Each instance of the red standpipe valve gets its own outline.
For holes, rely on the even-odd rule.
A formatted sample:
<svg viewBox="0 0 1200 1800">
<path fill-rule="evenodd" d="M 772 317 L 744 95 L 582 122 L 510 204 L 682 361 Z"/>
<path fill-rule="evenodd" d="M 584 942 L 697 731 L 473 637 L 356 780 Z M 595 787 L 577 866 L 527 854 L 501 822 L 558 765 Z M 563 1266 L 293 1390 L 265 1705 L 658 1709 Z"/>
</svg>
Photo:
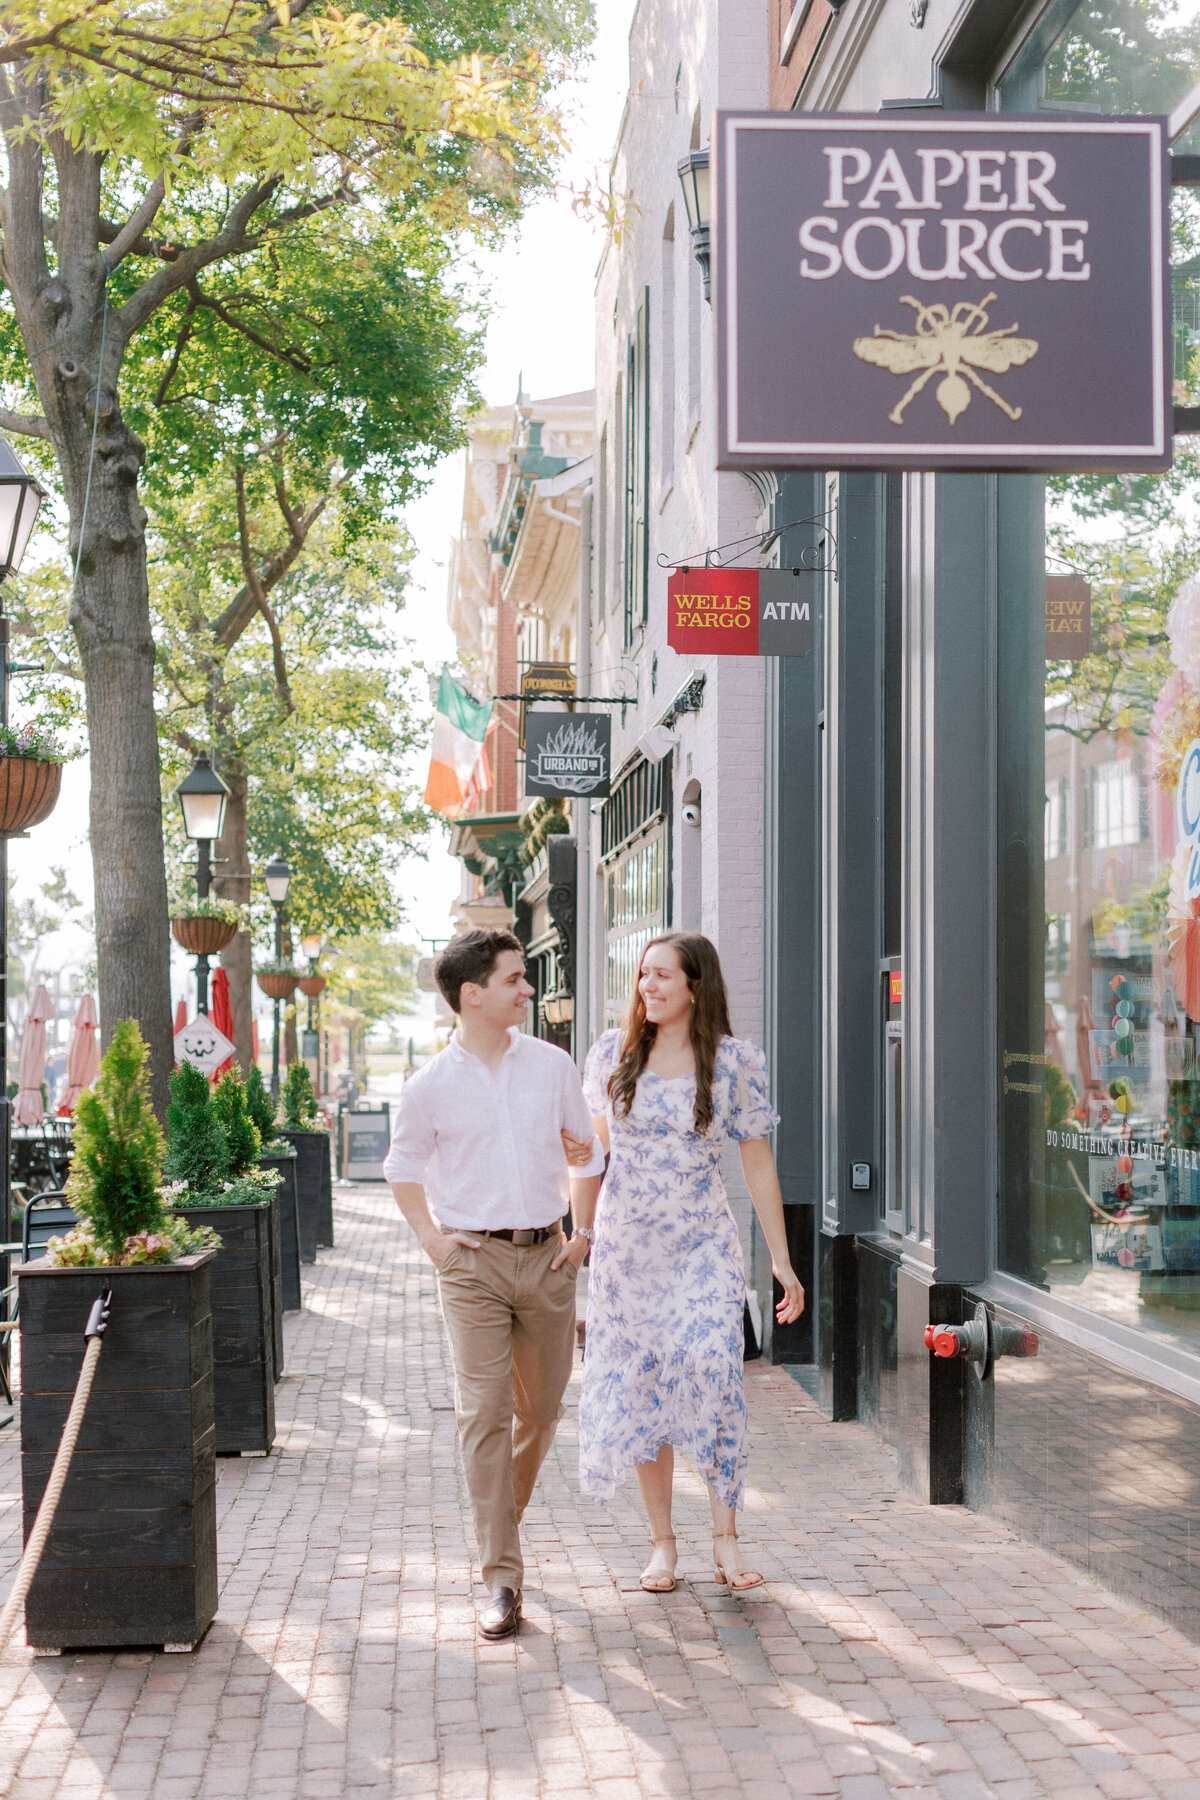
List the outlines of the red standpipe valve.
<svg viewBox="0 0 1200 1800">
<path fill-rule="evenodd" d="M 948 1359 L 960 1356 L 972 1361 L 984 1359 L 986 1352 L 986 1342 L 982 1328 L 973 1320 L 958 1326 L 946 1325 L 930 1325 L 925 1328 L 924 1341 L 935 1357 Z"/>
</svg>

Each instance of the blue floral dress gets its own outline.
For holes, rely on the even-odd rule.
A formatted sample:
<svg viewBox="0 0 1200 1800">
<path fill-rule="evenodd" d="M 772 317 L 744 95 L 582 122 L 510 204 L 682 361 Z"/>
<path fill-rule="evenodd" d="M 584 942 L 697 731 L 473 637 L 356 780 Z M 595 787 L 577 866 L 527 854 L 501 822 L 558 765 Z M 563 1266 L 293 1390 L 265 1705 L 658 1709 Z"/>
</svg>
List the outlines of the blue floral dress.
<svg viewBox="0 0 1200 1800">
<path fill-rule="evenodd" d="M 663 1444 L 688 1450 L 719 1503 L 740 1507 L 748 1447 L 743 1382 L 745 1271 L 739 1237 L 720 1175 L 720 1158 L 727 1142 L 765 1137 L 779 1122 L 769 1100 L 765 1059 L 753 1042 L 723 1038 L 713 1071 L 713 1123 L 702 1136 L 694 1128 L 695 1077 L 667 1078 L 643 1071 L 630 1114 L 616 1118 L 606 1088 L 620 1055 L 620 1033 L 610 1029 L 597 1040 L 588 1055 L 583 1086 L 590 1111 L 609 1120 L 611 1158 L 597 1213 L 589 1288 L 585 1361 L 579 1420 L 581 1488 L 599 1502 L 609 1498 L 633 1466 L 653 1461 Z"/>
</svg>

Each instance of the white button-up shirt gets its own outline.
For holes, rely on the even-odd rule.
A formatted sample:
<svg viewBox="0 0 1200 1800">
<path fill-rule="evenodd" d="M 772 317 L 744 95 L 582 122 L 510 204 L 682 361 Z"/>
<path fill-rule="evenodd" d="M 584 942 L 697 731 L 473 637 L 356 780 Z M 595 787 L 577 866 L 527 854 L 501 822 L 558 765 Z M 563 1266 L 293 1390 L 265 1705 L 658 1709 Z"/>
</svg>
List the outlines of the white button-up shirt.
<svg viewBox="0 0 1200 1800">
<path fill-rule="evenodd" d="M 458 1036 L 405 1083 L 383 1172 L 387 1182 L 422 1184 L 434 1215 L 451 1228 L 489 1230 L 542 1228 L 558 1222 L 568 1207 L 570 1175 L 584 1177 L 603 1173 L 604 1154 L 585 1101 L 577 1068 L 567 1052 L 515 1028 L 495 1076 L 481 1059 L 463 1049 Z M 589 1163 L 569 1169 L 560 1135 L 561 1129 L 593 1143 Z"/>
</svg>

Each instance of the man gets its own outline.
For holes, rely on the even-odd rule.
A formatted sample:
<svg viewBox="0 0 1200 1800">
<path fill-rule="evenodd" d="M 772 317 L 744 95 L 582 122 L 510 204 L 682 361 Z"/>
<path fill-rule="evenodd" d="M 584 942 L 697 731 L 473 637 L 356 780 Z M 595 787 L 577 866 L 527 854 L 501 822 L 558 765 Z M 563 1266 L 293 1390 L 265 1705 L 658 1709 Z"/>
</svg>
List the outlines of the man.
<svg viewBox="0 0 1200 1800">
<path fill-rule="evenodd" d="M 488 1601 L 478 1620 L 480 1637 L 490 1642 L 518 1629 L 523 1573 L 518 1526 L 555 1431 L 574 1357 L 576 1276 L 589 1247 L 604 1161 L 575 1066 L 567 1053 L 522 1031 L 533 990 L 525 979 L 523 947 L 511 931 L 473 930 L 449 943 L 434 963 L 438 986 L 460 1023 L 449 1045 L 405 1084 L 384 1172 L 402 1213 L 437 1268 L 441 1302 L 456 1374 L 456 1415 Z M 568 1154 L 574 1236 L 567 1242 L 561 1224 L 568 1197 Z"/>
</svg>

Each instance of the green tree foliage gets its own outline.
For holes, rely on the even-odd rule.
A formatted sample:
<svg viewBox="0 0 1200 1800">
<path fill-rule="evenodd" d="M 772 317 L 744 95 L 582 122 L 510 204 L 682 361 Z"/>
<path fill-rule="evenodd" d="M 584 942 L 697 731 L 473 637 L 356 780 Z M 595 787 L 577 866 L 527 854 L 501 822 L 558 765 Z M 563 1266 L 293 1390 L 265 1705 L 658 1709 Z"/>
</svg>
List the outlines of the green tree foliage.
<svg viewBox="0 0 1200 1800">
<path fill-rule="evenodd" d="M 328 974 L 328 997 L 350 1009 L 366 1028 L 413 1008 L 417 997 L 415 977 L 417 954 L 412 947 L 389 934 L 364 933 L 339 945 L 338 960 Z"/>
<path fill-rule="evenodd" d="M 66 1190 L 72 1206 L 90 1222 L 96 1240 L 115 1262 L 122 1259 L 130 1235 L 161 1229 L 166 1217 L 160 1193 L 164 1150 L 163 1138 L 150 1104 L 146 1046 L 135 1021 L 120 1020 L 103 1058 L 95 1085 L 81 1096 L 75 1114 L 74 1153 Z"/>
<path fill-rule="evenodd" d="M 276 1137 L 276 1108 L 266 1088 L 259 1067 L 254 1064 L 245 1083 L 247 1111 L 251 1121 L 259 1133 L 262 1147 L 268 1147 Z"/>
<path fill-rule="evenodd" d="M 310 1071 L 304 1062 L 298 1060 L 289 1064 L 281 1094 L 283 1118 L 286 1128 L 293 1131 L 311 1129 L 317 1110 Z"/>
<path fill-rule="evenodd" d="M 212 1099 L 212 1109 L 225 1135 L 231 1177 L 239 1177 L 257 1166 L 262 1140 L 260 1131 L 249 1115 L 246 1086 L 233 1071 L 227 1071 L 216 1084 Z"/>
<path fill-rule="evenodd" d="M 184 1059 L 169 1079 L 170 1099 L 167 1110 L 168 1146 L 164 1172 L 171 1181 L 184 1181 L 196 1194 L 210 1194 L 231 1174 L 230 1146 L 223 1122 L 212 1103 L 212 1095 L 208 1077 Z"/>
</svg>

